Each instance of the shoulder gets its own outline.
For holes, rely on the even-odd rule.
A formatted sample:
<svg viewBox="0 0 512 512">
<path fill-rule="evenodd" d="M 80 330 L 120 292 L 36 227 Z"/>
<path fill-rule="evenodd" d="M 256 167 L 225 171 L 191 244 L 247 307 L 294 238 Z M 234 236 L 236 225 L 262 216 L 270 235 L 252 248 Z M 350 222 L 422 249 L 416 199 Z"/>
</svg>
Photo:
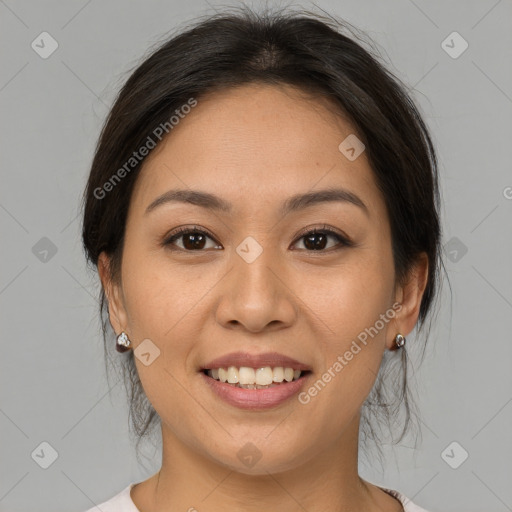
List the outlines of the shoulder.
<svg viewBox="0 0 512 512">
<path fill-rule="evenodd" d="M 428 512 L 428 511 L 415 504 L 409 499 L 401 493 L 395 490 L 385 488 L 381 487 L 382 491 L 383 490 L 400 501 L 404 509 L 404 512 Z"/>
<path fill-rule="evenodd" d="M 89 509 L 85 512 L 139 512 L 132 500 L 130 494 L 131 489 L 136 483 L 132 483 L 112 498 Z"/>
</svg>

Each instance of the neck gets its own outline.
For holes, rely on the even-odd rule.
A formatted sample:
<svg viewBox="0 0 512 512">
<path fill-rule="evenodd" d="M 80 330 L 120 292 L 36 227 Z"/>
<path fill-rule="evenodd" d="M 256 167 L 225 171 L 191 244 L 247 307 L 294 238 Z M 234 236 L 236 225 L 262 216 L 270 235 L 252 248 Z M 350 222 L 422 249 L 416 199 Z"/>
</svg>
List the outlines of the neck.
<svg viewBox="0 0 512 512">
<path fill-rule="evenodd" d="M 336 440 L 335 444 L 327 447 L 299 465 L 285 471 L 275 472 L 264 470 L 259 474 L 246 474 L 231 469 L 189 447 L 176 438 L 172 432 L 162 426 L 163 449 L 161 470 L 150 478 L 132 489 L 132 500 L 141 512 L 170 510 L 225 512 L 258 512 L 266 510 L 322 512 L 333 511 L 346 512 L 356 510 L 395 512 L 403 510 L 396 500 L 358 476 L 358 442 L 359 416 Z"/>
</svg>

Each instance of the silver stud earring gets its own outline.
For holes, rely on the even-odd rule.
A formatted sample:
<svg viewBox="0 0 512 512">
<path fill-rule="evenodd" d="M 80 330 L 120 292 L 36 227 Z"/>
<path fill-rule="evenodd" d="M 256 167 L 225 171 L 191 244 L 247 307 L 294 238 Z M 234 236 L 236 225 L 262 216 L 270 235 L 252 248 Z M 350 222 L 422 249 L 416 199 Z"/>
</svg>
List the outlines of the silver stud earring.
<svg viewBox="0 0 512 512">
<path fill-rule="evenodd" d="M 131 342 L 128 337 L 126 333 L 123 331 L 117 337 L 116 343 L 116 347 L 117 351 L 122 353 L 125 352 L 130 349 L 131 345 Z"/>
<path fill-rule="evenodd" d="M 399 349 L 405 346 L 406 340 L 406 339 L 402 334 L 398 333 L 395 338 L 395 344 L 397 349 Z"/>
</svg>

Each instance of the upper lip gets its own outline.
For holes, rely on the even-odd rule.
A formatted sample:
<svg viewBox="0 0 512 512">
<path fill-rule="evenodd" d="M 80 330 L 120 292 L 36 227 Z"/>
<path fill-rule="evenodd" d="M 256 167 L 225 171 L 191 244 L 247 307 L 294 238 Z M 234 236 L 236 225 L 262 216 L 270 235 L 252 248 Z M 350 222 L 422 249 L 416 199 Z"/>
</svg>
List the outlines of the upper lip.
<svg viewBox="0 0 512 512">
<path fill-rule="evenodd" d="M 220 368 L 226 368 L 230 366 L 259 368 L 268 367 L 289 367 L 295 370 L 310 371 L 311 367 L 297 360 L 276 352 L 270 352 L 258 354 L 252 354 L 240 351 L 221 356 L 209 362 L 201 367 L 202 370 Z"/>
</svg>

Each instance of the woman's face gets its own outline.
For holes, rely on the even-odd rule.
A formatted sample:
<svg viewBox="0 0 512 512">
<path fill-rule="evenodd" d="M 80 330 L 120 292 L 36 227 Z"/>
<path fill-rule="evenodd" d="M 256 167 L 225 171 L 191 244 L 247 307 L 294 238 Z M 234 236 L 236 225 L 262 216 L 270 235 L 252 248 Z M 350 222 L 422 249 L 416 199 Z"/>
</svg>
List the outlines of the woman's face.
<svg viewBox="0 0 512 512">
<path fill-rule="evenodd" d="M 164 438 L 178 443 L 202 457 L 245 473 L 261 474 L 297 467 L 321 452 L 334 449 L 343 434 L 357 436 L 358 412 L 374 383 L 385 347 L 391 348 L 396 332 L 408 333 L 415 324 L 422 290 L 406 299 L 403 288 L 396 287 L 388 216 L 364 150 L 358 157 L 353 138 L 338 146 L 355 131 L 320 99 L 308 100 L 293 88 L 251 84 L 203 98 L 147 158 L 133 192 L 128 215 L 120 284 L 109 288 L 100 259 L 100 271 L 108 292 L 111 321 L 117 333 L 127 331 L 135 350 L 137 367 L 144 390 L 162 420 Z M 246 389 L 208 377 L 203 370 L 234 366 L 227 374 L 231 381 L 265 382 L 289 378 L 290 370 L 282 372 L 279 367 L 308 370 L 297 382 L 277 384 L 267 389 Z M 200 200 L 178 201 L 194 191 L 206 195 Z M 192 231 L 171 239 L 178 227 Z M 170 192 L 184 191 L 172 201 Z"/>
</svg>

